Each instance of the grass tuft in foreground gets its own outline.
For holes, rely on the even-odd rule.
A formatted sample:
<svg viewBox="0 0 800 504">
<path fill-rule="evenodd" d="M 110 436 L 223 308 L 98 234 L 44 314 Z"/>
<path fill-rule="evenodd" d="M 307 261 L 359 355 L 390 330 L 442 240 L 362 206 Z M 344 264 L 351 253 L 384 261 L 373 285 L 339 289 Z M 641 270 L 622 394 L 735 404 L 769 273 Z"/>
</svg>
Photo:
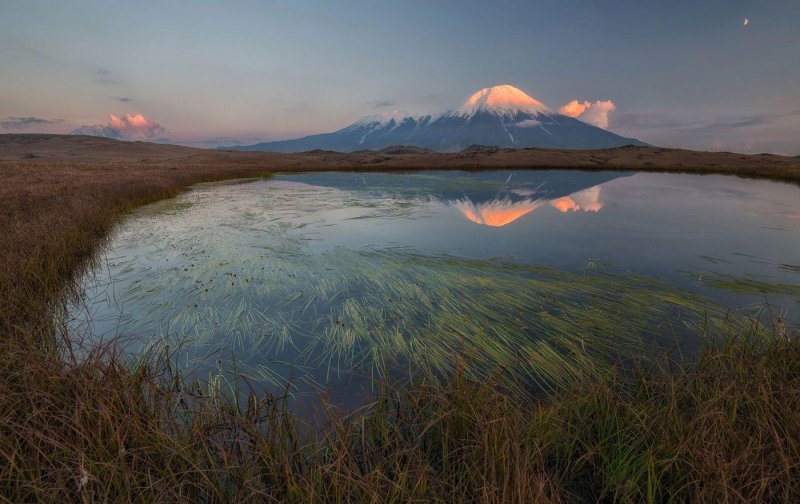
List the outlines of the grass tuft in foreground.
<svg viewBox="0 0 800 504">
<path fill-rule="evenodd" d="M 458 373 L 448 384 L 424 380 L 408 388 L 385 387 L 373 404 L 347 417 L 332 407 L 321 407 L 315 428 L 292 415 L 284 398 L 252 396 L 236 404 L 213 387 L 191 382 L 171 370 L 168 357 L 155 358 L 133 370 L 108 348 L 95 350 L 87 360 L 61 363 L 41 353 L 5 348 L 0 370 L 0 493 L 13 502 L 105 500 L 220 502 L 258 500 L 293 501 L 466 501 L 499 502 L 624 500 L 629 501 L 797 501 L 800 492 L 800 343 L 782 331 L 768 330 L 754 322 L 728 320 L 703 336 L 705 346 L 694 364 L 665 359 L 582 379 L 546 398 L 502 393 L 494 382 L 472 383 Z"/>
</svg>

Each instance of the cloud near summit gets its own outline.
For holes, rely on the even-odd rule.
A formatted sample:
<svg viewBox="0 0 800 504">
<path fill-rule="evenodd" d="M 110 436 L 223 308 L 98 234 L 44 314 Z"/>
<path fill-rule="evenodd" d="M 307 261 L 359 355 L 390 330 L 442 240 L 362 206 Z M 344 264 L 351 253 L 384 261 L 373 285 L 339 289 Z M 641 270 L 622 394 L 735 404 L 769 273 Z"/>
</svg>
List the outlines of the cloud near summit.
<svg viewBox="0 0 800 504">
<path fill-rule="evenodd" d="M 609 124 L 609 114 L 614 111 L 616 107 L 612 100 L 598 100 L 594 102 L 573 100 L 560 108 L 559 113 L 575 118 L 601 128 L 607 129 Z"/>
</svg>

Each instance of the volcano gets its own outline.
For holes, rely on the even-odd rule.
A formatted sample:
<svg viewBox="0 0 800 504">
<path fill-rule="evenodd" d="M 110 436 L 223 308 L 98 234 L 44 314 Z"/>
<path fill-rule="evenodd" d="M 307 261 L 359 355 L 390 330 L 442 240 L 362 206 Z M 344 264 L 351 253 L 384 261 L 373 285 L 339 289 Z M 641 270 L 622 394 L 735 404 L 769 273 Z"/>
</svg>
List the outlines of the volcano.
<svg viewBox="0 0 800 504">
<path fill-rule="evenodd" d="M 391 146 L 401 145 L 430 149 L 441 152 L 458 152 L 472 145 L 496 146 L 506 148 L 531 148 L 589 149 L 618 147 L 626 145 L 645 146 L 644 142 L 631 138 L 627 138 L 554 111 L 516 87 L 509 85 L 500 85 L 476 91 L 461 106 L 435 114 L 414 116 L 395 113 L 362 118 L 349 126 L 335 132 L 308 136 L 296 139 L 267 142 L 246 146 L 225 147 L 225 149 L 282 152 L 299 152 L 317 149 L 347 152 L 366 150 L 378 150 Z"/>
</svg>

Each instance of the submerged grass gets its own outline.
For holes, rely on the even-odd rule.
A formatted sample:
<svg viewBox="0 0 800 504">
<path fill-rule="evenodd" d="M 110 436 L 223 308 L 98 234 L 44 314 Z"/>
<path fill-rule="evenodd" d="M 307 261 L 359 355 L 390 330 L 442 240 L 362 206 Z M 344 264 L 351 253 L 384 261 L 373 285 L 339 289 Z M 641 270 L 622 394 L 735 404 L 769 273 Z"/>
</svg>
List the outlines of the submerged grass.
<svg viewBox="0 0 800 504">
<path fill-rule="evenodd" d="M 314 372 L 314 382 L 341 382 L 356 376 L 370 380 L 396 379 L 398 369 L 408 369 L 407 378 L 420 371 L 430 376 L 451 377 L 458 362 L 466 379 L 483 380 L 499 372 L 502 385 L 514 388 L 521 383 L 547 390 L 590 369 L 600 372 L 615 360 L 647 355 L 686 336 L 685 323 L 725 315 L 709 301 L 652 278 L 612 273 L 596 259 L 597 266 L 578 274 L 502 260 L 476 260 L 411 252 L 406 249 L 377 250 L 342 247 L 314 251 L 307 241 L 326 242 L 320 230 L 331 225 L 320 214 L 372 215 L 387 219 L 414 219 L 427 213 L 425 201 L 399 210 L 393 201 L 334 189 L 308 188 L 277 189 L 273 186 L 240 186 L 234 189 L 197 190 L 180 199 L 146 207 L 117 232 L 107 260 L 96 268 L 84 283 L 91 297 L 86 306 L 76 306 L 67 314 L 76 320 L 72 334 L 87 325 L 91 334 L 139 336 L 153 346 L 182 347 L 191 367 L 197 367 L 199 357 L 235 354 L 240 372 L 252 380 L 282 389 L 290 376 L 301 379 Z M 171 211 L 189 201 L 196 202 L 190 215 Z M 260 364 L 272 358 L 284 361 L 269 372 Z M 291 392 L 309 391 L 295 382 Z"/>
<path fill-rule="evenodd" d="M 383 388 L 372 405 L 347 416 L 334 407 L 321 407 L 319 423 L 305 424 L 290 412 L 285 395 L 250 395 L 236 402 L 222 379 L 202 383 L 175 368 L 173 353 L 154 353 L 133 367 L 113 343 L 91 347 L 79 356 L 72 340 L 58 340 L 54 312 L 116 219 L 136 205 L 173 195 L 189 182 L 251 174 L 264 168 L 256 166 L 198 166 L 191 170 L 134 164 L 121 166 L 75 166 L 54 172 L 45 166 L 18 170 L 4 164 L 0 200 L 0 356 L 0 499 L 10 502 L 264 502 L 434 501 L 517 502 L 630 501 L 796 502 L 800 497 L 800 351 L 797 336 L 780 324 L 763 325 L 733 318 L 699 326 L 704 347 L 693 362 L 667 358 L 636 361 L 600 374 L 584 371 L 548 397 L 504 392 L 494 377 L 472 381 L 459 366 L 449 382 L 422 378 L 413 385 Z M 558 328 L 560 316 L 554 313 L 549 324 Z"/>
<path fill-rule="evenodd" d="M 779 267 L 784 270 L 789 271 L 800 273 L 800 265 L 785 264 L 781 264 Z"/>
<path fill-rule="evenodd" d="M 794 284 L 775 283 L 754 279 L 719 273 L 707 273 L 703 275 L 703 282 L 707 285 L 717 288 L 739 293 L 751 294 L 755 294 L 795 296 L 800 296 L 800 285 Z M 787 269 L 791 271 L 791 268 L 787 268 L 781 264 L 780 269 Z"/>
</svg>

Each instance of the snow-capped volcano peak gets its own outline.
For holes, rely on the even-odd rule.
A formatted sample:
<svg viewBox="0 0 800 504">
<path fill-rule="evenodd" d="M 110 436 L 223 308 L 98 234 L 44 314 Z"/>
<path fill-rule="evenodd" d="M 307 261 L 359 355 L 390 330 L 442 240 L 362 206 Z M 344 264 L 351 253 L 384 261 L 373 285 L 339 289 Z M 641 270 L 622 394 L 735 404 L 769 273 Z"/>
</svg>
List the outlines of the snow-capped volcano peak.
<svg viewBox="0 0 800 504">
<path fill-rule="evenodd" d="M 239 150 L 259 150 L 283 152 L 298 152 L 319 149 L 347 152 L 363 150 L 378 150 L 392 146 L 410 146 L 445 152 L 461 151 L 471 145 L 495 146 L 505 148 L 530 148 L 593 149 L 608 148 L 631 144 L 645 145 L 638 140 L 624 137 L 551 110 L 542 103 L 514 86 L 500 85 L 483 89 L 473 94 L 459 107 L 432 114 L 412 116 L 396 111 L 363 118 L 340 130 L 295 139 L 261 143 L 250 146 L 230 147 Z M 511 212 L 480 217 L 483 222 L 501 222 L 508 216 L 519 215 L 528 210 L 514 207 Z M 478 215 L 480 209 L 472 209 L 472 214 Z"/>
<path fill-rule="evenodd" d="M 473 115 L 478 112 L 488 112 L 500 115 L 507 115 L 514 116 L 520 112 L 535 115 L 553 113 L 545 105 L 514 86 L 506 84 L 482 89 L 474 94 L 458 108 L 457 112 L 462 115 Z"/>
</svg>

